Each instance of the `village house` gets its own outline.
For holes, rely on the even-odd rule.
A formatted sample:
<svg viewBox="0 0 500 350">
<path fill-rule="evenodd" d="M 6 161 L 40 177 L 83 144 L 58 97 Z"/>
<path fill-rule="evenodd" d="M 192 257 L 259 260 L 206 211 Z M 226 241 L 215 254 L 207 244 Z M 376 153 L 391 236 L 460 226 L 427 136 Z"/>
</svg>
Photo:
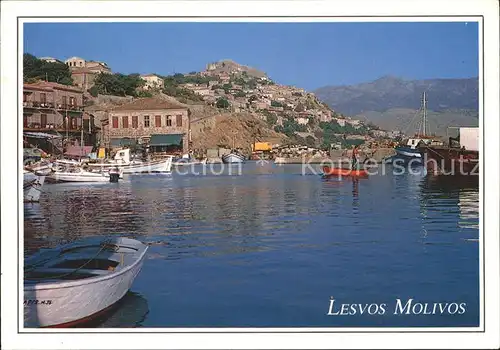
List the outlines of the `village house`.
<svg viewBox="0 0 500 350">
<path fill-rule="evenodd" d="M 63 63 L 63 62 L 55 58 L 51 57 L 41 57 L 38 59 L 49 63 Z"/>
<path fill-rule="evenodd" d="M 72 57 L 64 62 L 70 69 L 73 80 L 75 85 L 85 90 L 87 90 L 92 87 L 97 76 L 101 73 L 111 73 L 110 69 L 106 63 L 97 61 L 86 61 L 85 59 L 77 57 Z"/>
<path fill-rule="evenodd" d="M 215 92 L 209 88 L 202 86 L 199 86 L 191 88 L 192 91 L 202 96 L 211 96 L 215 95 Z"/>
<path fill-rule="evenodd" d="M 187 153 L 189 149 L 190 122 L 189 118 L 190 114 L 187 106 L 175 102 L 169 101 L 157 97 L 137 99 L 132 102 L 119 106 L 110 111 L 107 124 L 105 127 L 105 143 L 107 147 L 119 147 L 136 143 L 148 144 L 152 153 Z"/>
<path fill-rule="evenodd" d="M 23 132 L 29 133 L 25 135 L 36 135 L 34 133 L 41 137 L 44 135 L 55 135 L 64 134 L 65 144 L 76 144 L 81 138 L 83 130 L 84 141 L 88 143 L 91 142 L 92 136 L 95 132 L 90 116 L 84 118 L 83 99 L 83 91 L 73 86 L 69 86 L 51 82 L 40 81 L 36 83 L 23 85 Z M 63 152 L 63 148 L 55 151 Z"/>
<path fill-rule="evenodd" d="M 304 117 L 297 117 L 299 118 L 295 118 L 295 120 L 298 124 L 303 125 L 307 125 L 309 121 L 309 119 Z"/>
<path fill-rule="evenodd" d="M 147 74 L 145 75 L 141 75 L 140 78 L 145 81 L 145 85 L 142 87 L 146 90 L 155 89 L 160 89 L 164 87 L 164 80 L 156 75 L 154 74 Z"/>
</svg>

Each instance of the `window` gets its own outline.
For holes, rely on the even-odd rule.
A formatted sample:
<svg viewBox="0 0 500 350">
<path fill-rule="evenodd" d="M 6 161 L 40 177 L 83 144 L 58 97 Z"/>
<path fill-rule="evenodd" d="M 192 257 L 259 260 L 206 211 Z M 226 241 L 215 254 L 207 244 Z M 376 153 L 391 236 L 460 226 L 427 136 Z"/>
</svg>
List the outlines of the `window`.
<svg viewBox="0 0 500 350">
<path fill-rule="evenodd" d="M 182 115 L 176 115 L 176 126 L 178 127 L 182 127 Z"/>
<path fill-rule="evenodd" d="M 118 118 L 117 116 L 113 116 L 112 119 L 112 127 L 114 128 L 118 128 Z"/>
<path fill-rule="evenodd" d="M 124 128 L 128 128 L 128 116 L 123 116 L 122 119 L 122 127 Z"/>
<path fill-rule="evenodd" d="M 62 96 L 62 108 L 65 109 L 66 109 L 67 105 L 67 100 L 66 96 Z"/>
<path fill-rule="evenodd" d="M 75 106 L 75 99 L 74 97 L 70 97 L 69 100 L 70 107 L 71 106 Z"/>
<path fill-rule="evenodd" d="M 47 126 L 47 115 L 45 114 L 41 114 L 41 128 L 46 128 Z"/>
<path fill-rule="evenodd" d="M 46 103 L 46 94 L 44 93 L 40 93 L 40 102 L 42 103 Z"/>
<path fill-rule="evenodd" d="M 132 128 L 138 128 L 138 117 L 136 116 L 132 116 Z"/>
<path fill-rule="evenodd" d="M 23 93 L 23 102 L 27 102 L 28 94 L 29 93 Z"/>
<path fill-rule="evenodd" d="M 166 126 L 172 126 L 172 120 L 170 115 L 166 116 Z"/>
<path fill-rule="evenodd" d="M 160 115 L 156 115 L 155 118 L 155 127 L 161 127 L 161 117 Z M 168 119 L 167 121 L 167 127 L 168 125 Z"/>
<path fill-rule="evenodd" d="M 144 116 L 144 127 L 149 127 L 150 125 L 150 120 L 149 116 Z"/>
</svg>

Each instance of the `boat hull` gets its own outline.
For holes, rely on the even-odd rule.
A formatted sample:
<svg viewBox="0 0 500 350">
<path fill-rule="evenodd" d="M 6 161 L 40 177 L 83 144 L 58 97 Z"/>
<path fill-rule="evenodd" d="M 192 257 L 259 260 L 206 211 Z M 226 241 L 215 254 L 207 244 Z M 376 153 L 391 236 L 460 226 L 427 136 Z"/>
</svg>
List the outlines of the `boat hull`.
<svg viewBox="0 0 500 350">
<path fill-rule="evenodd" d="M 101 183 L 106 182 L 110 182 L 110 173 L 104 173 L 82 172 L 78 173 L 62 172 L 55 172 L 47 176 L 48 180 L 52 182 L 99 182 Z"/>
<path fill-rule="evenodd" d="M 129 174 L 163 172 L 171 172 L 172 162 L 172 158 L 167 158 L 169 159 L 164 160 L 145 163 L 129 164 L 125 165 L 115 164 L 89 164 L 89 167 L 96 169 L 100 169 L 103 171 L 107 171 L 111 169 L 117 168 L 125 174 Z"/>
<path fill-rule="evenodd" d="M 324 168 L 323 166 L 323 176 L 327 177 L 331 176 L 362 177 L 368 177 L 368 174 L 369 175 L 367 171 L 362 169 L 358 170 L 347 169 L 343 168 L 333 168 L 325 166 Z"/>
<path fill-rule="evenodd" d="M 423 149 L 425 161 L 425 165 L 429 174 L 440 175 L 471 176 L 479 176 L 479 151 L 474 151 L 462 150 L 457 148 L 435 147 L 425 147 Z"/>
<path fill-rule="evenodd" d="M 124 297 L 142 268 L 147 247 L 145 247 L 136 261 L 131 265 L 117 273 L 75 281 L 63 281 L 59 283 L 42 283 L 24 286 L 24 327 L 28 328 L 37 327 L 72 327 L 89 321 L 109 310 Z"/>
<path fill-rule="evenodd" d="M 223 163 L 227 164 L 234 163 L 243 163 L 245 160 L 246 159 L 242 156 L 238 154 L 233 153 L 229 153 L 231 154 L 223 155 L 222 158 Z"/>
</svg>

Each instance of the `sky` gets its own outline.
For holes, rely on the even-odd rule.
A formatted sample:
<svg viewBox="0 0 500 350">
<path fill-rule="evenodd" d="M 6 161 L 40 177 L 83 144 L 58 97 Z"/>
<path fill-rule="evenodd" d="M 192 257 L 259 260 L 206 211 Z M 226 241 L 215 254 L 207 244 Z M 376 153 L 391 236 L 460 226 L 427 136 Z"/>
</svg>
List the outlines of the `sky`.
<svg viewBox="0 0 500 350">
<path fill-rule="evenodd" d="M 405 79 L 466 78 L 478 76 L 478 22 L 395 22 L 373 23 L 366 22 L 352 23 L 268 23 L 150 22 L 134 23 L 24 23 L 23 51 L 39 57 L 48 56 L 64 60 L 73 56 L 106 62 L 112 71 L 125 74 L 138 73 L 142 74 L 153 73 L 164 75 L 204 70 L 207 63 L 227 59 L 262 70 L 278 83 L 312 90 L 329 85 L 347 85 L 372 81 L 386 75 L 396 76 Z"/>
</svg>

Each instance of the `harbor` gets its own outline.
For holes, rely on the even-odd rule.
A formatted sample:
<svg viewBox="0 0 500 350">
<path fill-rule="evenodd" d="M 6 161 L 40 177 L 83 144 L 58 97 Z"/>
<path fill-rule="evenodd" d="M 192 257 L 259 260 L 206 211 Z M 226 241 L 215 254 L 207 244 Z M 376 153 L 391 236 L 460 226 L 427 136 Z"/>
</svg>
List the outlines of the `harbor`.
<svg viewBox="0 0 500 350">
<path fill-rule="evenodd" d="M 18 275 L 24 290 L 18 289 L 18 331 L 39 332 L 38 328 L 96 328 L 113 332 L 123 328 L 152 328 L 156 331 L 233 331 L 306 328 L 314 331 L 382 328 L 446 330 L 457 327 L 475 331 L 484 327 L 481 278 L 483 240 L 480 199 L 486 191 L 478 185 L 484 173 L 481 122 L 480 94 L 481 83 L 475 57 L 449 44 L 457 38 L 477 51 L 478 23 L 449 21 L 434 29 L 432 22 L 414 22 L 402 40 L 397 39 L 407 23 L 359 23 L 361 31 L 344 29 L 350 23 L 243 23 L 212 23 L 156 22 L 78 23 L 78 31 L 71 22 L 23 24 L 22 81 L 18 98 L 19 159 L 18 194 L 23 176 L 23 201 L 20 214 Z M 414 42 L 429 42 L 438 31 L 444 36 L 424 55 Z M 213 46 L 213 42 L 222 34 L 232 40 Z M 385 44 L 374 44 L 388 33 L 394 33 Z M 54 36 L 66 44 L 54 47 Z M 229 37 L 236 33 L 244 39 Z M 358 34 L 342 44 L 354 32 Z"/>
<path fill-rule="evenodd" d="M 473 326 L 479 322 L 477 267 L 469 262 L 478 260 L 479 208 L 475 206 L 479 195 L 478 184 L 473 181 L 458 182 L 450 179 L 435 181 L 421 174 L 371 175 L 369 179 L 337 178 L 322 178 L 310 171 L 302 175 L 302 165 L 261 164 L 249 161 L 241 165 L 241 173 L 234 167 L 218 166 L 219 172 L 203 174 L 201 165 L 195 166 L 183 175 L 173 172 L 169 176 L 135 175 L 114 184 L 45 184 L 39 202 L 24 205 L 24 254 L 28 257 L 41 250 L 90 237 L 124 236 L 141 241 L 148 246 L 142 269 L 122 303 L 94 326 L 141 327 L 282 327 L 313 326 L 322 327 L 375 326 Z M 391 304 L 398 298 L 407 299 L 418 295 L 422 302 L 443 299 L 443 290 L 447 290 L 446 299 L 467 302 L 467 313 L 443 319 L 423 315 L 394 315 L 388 311 L 384 317 L 364 316 L 338 318 L 327 315 L 330 297 L 343 302 L 375 302 Z M 438 268 L 452 264 L 453 269 Z"/>
</svg>

